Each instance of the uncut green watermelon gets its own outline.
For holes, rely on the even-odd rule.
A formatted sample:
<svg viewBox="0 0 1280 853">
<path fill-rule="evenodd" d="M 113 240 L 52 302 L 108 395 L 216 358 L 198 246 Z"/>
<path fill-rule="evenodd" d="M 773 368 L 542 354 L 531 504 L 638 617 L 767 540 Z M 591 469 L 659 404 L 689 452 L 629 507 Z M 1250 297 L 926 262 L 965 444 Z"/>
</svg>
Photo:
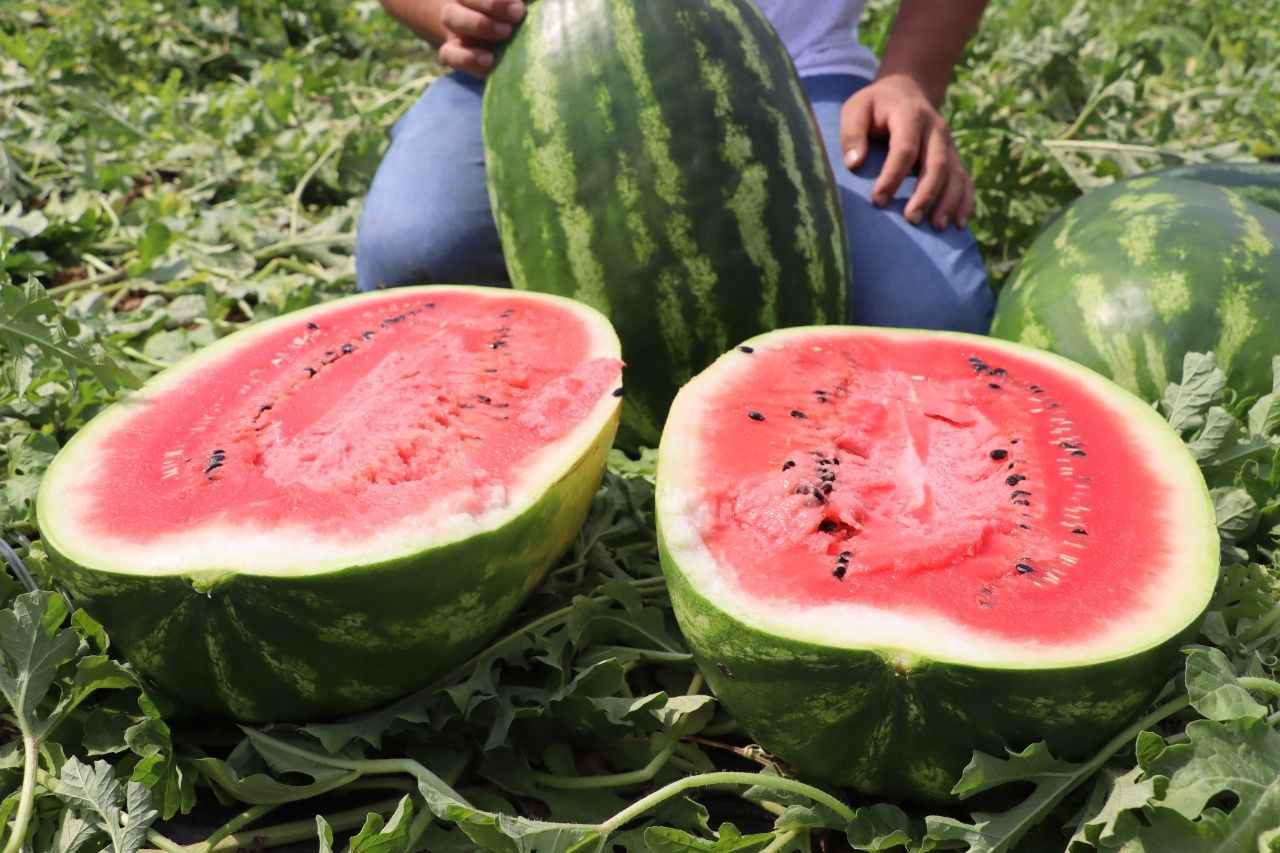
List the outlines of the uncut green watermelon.
<svg viewBox="0 0 1280 853">
<path fill-rule="evenodd" d="M 1254 203 L 1229 186 L 1211 183 L 1206 181 L 1161 176 L 1132 179 L 1084 195 L 1065 210 L 1032 244 L 1009 284 L 1000 295 L 991 331 L 995 336 L 1050 350 L 1093 368 L 1147 399 L 1157 399 L 1171 379 L 1178 378 L 1184 352 L 1213 350 L 1233 387 L 1247 394 L 1266 394 L 1272 389 L 1271 361 L 1280 327 L 1280 213 Z"/>
<path fill-rule="evenodd" d="M 754 739 L 803 775 L 882 796 L 945 800 L 975 749 L 999 756 L 1044 738 L 1058 756 L 1082 759 L 1141 712 L 1178 668 L 1181 644 L 1192 638 L 1218 578 L 1219 551 L 1213 506 L 1198 467 L 1174 431 L 1145 403 L 1092 371 L 1054 355 L 999 340 L 962 334 L 849 327 L 811 327 L 764 334 L 725 355 L 679 392 L 659 450 L 656 511 L 661 555 L 677 619 L 711 688 Z"/>
<path fill-rule="evenodd" d="M 108 628 L 114 644 L 143 675 L 190 710 L 248 720 L 308 720 L 368 708 L 419 687 L 466 658 L 492 636 L 576 535 L 600 480 L 619 414 L 620 344 L 604 316 L 570 299 L 496 289 L 443 286 L 400 289 L 344 299 L 274 319 L 228 336 L 168 369 L 94 419 L 56 456 L 41 485 L 37 506 L 40 529 L 58 579 L 74 600 Z"/>
<path fill-rule="evenodd" d="M 656 446 L 670 401 L 678 387 L 735 341 L 774 327 L 845 321 L 849 279 L 841 214 L 829 162 L 788 52 L 751 0 L 535 0 L 486 83 L 483 125 L 489 190 L 511 280 L 516 287 L 572 296 L 609 315 L 622 340 L 629 376 L 620 442 Z"/>
</svg>

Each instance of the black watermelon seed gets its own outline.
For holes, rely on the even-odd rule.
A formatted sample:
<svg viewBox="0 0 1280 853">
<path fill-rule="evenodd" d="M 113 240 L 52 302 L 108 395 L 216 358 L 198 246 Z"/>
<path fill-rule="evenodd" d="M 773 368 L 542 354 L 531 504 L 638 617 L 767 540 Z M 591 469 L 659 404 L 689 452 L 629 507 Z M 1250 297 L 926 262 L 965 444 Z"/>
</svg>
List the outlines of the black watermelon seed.
<svg viewBox="0 0 1280 853">
<path fill-rule="evenodd" d="M 496 350 L 502 347 L 506 346 L 506 342 L 502 340 L 497 340 L 492 342 L 488 345 L 490 349 Z"/>
<path fill-rule="evenodd" d="M 260 405 L 258 411 L 258 415 L 273 408 L 273 404 L 268 403 Z"/>
<path fill-rule="evenodd" d="M 1020 439 L 1016 438 L 1012 439 L 1011 439 L 1010 443 L 1015 445 L 1019 443 Z"/>
<path fill-rule="evenodd" d="M 844 564 L 838 564 L 832 571 L 833 576 L 838 580 L 843 580 L 847 570 L 847 566 Z"/>
<path fill-rule="evenodd" d="M 1013 505 L 1028 507 L 1026 506 L 1030 506 L 1030 501 L 1024 498 L 1020 499 L 1016 499 L 1012 501 Z"/>
<path fill-rule="evenodd" d="M 486 404 L 490 404 L 492 399 L 488 396 L 481 394 L 477 394 L 477 398 L 481 403 Z"/>
<path fill-rule="evenodd" d="M 738 347 L 739 351 L 748 354 L 752 354 L 755 350 L 749 346 L 743 345 Z"/>
<path fill-rule="evenodd" d="M 1002 377 L 1008 374 L 1005 368 L 1000 367 L 990 369 L 990 374 L 994 376 Z"/>
<path fill-rule="evenodd" d="M 1024 523 L 1019 523 L 1017 526 L 1022 529 L 1030 529 L 1030 526 Z"/>
<path fill-rule="evenodd" d="M 1007 467 L 1010 471 L 1011 470 L 1015 467 L 1015 463 L 1012 462 L 1011 461 Z"/>
<path fill-rule="evenodd" d="M 623 387 L 619 387 L 612 392 L 612 396 L 617 397 L 623 397 L 625 392 Z"/>
<path fill-rule="evenodd" d="M 830 519 L 823 519 L 818 526 L 818 531 L 825 533 L 829 533 L 834 532 L 837 528 L 836 522 Z"/>
<path fill-rule="evenodd" d="M 992 389 L 999 390 L 1002 386 L 996 383 L 988 383 L 988 387 Z"/>
<path fill-rule="evenodd" d="M 513 315 L 514 309 L 508 308 L 500 312 L 499 316 L 503 318 L 507 318 Z"/>
<path fill-rule="evenodd" d="M 747 416 L 751 419 L 757 421 L 765 421 L 765 416 L 761 413 L 757 411 L 749 411 Z"/>
<path fill-rule="evenodd" d="M 804 419 L 807 417 L 802 411 L 794 409 L 790 411 L 790 416 L 794 418 L 800 419 Z"/>
<path fill-rule="evenodd" d="M 990 457 L 994 460 L 1002 460 L 1008 457 L 1008 451 L 1003 449 L 995 449 L 990 452 Z"/>
<path fill-rule="evenodd" d="M 782 470 L 785 471 L 795 467 L 795 462 L 792 460 L 788 460 L 782 465 Z"/>
<path fill-rule="evenodd" d="M 1080 527 L 1075 527 L 1071 532 L 1077 535 L 1088 536 L 1087 532 L 1084 528 Z"/>
<path fill-rule="evenodd" d="M 835 480 L 835 473 L 830 471 L 823 471 L 820 475 L 820 480 L 826 482 L 831 482 Z"/>
<path fill-rule="evenodd" d="M 1069 455 L 1073 456 L 1082 457 L 1087 456 L 1086 452 L 1082 450 L 1078 449 L 1071 450 Z"/>
<path fill-rule="evenodd" d="M 347 343 L 342 345 L 340 349 L 344 353 L 350 353 L 354 351 L 355 347 L 349 343 Z"/>
<path fill-rule="evenodd" d="M 831 482 L 827 482 L 822 485 L 822 490 L 823 494 L 830 494 L 833 490 L 833 486 Z"/>
<path fill-rule="evenodd" d="M 433 302 L 424 303 L 422 307 L 428 309 L 432 309 L 436 307 L 436 304 Z"/>
<path fill-rule="evenodd" d="M 362 333 L 362 337 L 366 340 L 370 340 L 374 337 L 375 333 L 371 330 L 366 330 Z"/>
<path fill-rule="evenodd" d="M 307 373 L 308 377 L 315 376 L 317 372 L 315 368 L 307 366 L 303 370 Z"/>
<path fill-rule="evenodd" d="M 1026 574 L 1034 572 L 1034 568 L 1026 563 L 1018 562 L 1015 567 L 1018 573 L 1022 574 Z"/>
<path fill-rule="evenodd" d="M 840 465 L 841 463 L 840 459 L 837 457 L 832 457 L 831 462 L 836 465 Z"/>
<path fill-rule="evenodd" d="M 801 484 L 795 488 L 794 493 L 797 494 L 810 494 L 812 490 L 808 484 Z"/>
<path fill-rule="evenodd" d="M 1005 481 L 1008 486 L 1015 486 L 1027 478 L 1026 476 L 1021 474 L 1014 474 L 1007 477 Z"/>
<path fill-rule="evenodd" d="M 306 328 L 309 330 L 318 330 L 319 326 L 314 322 L 308 322 Z"/>
<path fill-rule="evenodd" d="M 851 551 L 846 550 L 842 551 L 838 554 L 838 559 L 842 562 L 847 562 L 851 557 Z"/>
<path fill-rule="evenodd" d="M 1019 489 L 1016 489 L 1011 493 L 1011 497 L 1015 498 L 1024 497 L 1028 497 L 1032 494 L 1028 491 Z"/>
</svg>

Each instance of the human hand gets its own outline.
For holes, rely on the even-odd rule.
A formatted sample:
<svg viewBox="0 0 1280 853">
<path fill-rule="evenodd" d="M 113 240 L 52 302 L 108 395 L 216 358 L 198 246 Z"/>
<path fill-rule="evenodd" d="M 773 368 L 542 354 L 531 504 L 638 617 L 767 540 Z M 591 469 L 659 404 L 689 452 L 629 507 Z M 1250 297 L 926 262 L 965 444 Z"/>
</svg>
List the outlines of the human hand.
<svg viewBox="0 0 1280 853">
<path fill-rule="evenodd" d="M 441 9 L 441 24 L 448 36 L 438 50 L 440 61 L 447 66 L 480 77 L 486 76 L 494 64 L 494 46 L 510 37 L 516 24 L 524 17 L 526 9 L 522 0 L 448 0 Z"/>
<path fill-rule="evenodd" d="M 918 163 L 919 169 L 917 185 L 904 210 L 905 217 L 918 226 L 928 213 L 934 229 L 942 230 L 952 223 L 964 228 L 975 207 L 975 189 L 954 145 L 946 122 L 917 81 L 905 74 L 891 74 L 873 82 L 857 92 L 844 104 L 841 117 L 841 144 L 845 154 L 845 165 L 852 170 L 858 168 L 866 159 L 870 134 L 889 135 L 889 151 L 883 168 L 872 190 L 872 202 L 880 207 L 887 204 L 902 182 Z"/>
</svg>

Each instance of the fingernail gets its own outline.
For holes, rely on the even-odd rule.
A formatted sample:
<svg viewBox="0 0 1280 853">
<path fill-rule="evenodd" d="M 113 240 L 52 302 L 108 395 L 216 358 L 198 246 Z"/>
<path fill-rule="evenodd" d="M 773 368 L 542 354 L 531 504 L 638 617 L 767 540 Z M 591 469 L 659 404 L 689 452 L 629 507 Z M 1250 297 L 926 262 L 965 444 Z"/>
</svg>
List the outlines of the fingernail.
<svg viewBox="0 0 1280 853">
<path fill-rule="evenodd" d="M 493 63 L 493 55 L 487 52 L 481 52 L 474 57 L 477 64 L 483 67 L 490 67 Z"/>
<path fill-rule="evenodd" d="M 848 150 L 844 157 L 844 163 L 847 169 L 853 169 L 856 165 L 858 158 L 858 152 L 856 148 Z"/>
<path fill-rule="evenodd" d="M 921 224 L 922 215 L 918 212 L 907 213 L 906 217 L 912 224 L 917 226 Z"/>
<path fill-rule="evenodd" d="M 525 4 L 518 2 L 512 2 L 507 5 L 508 16 L 513 20 L 518 21 L 524 17 L 526 10 Z"/>
<path fill-rule="evenodd" d="M 503 22 L 497 22 L 494 26 L 494 31 L 499 38 L 506 38 L 511 34 L 512 30 L 511 25 Z"/>
<path fill-rule="evenodd" d="M 937 230 L 944 230 L 948 227 L 949 223 L 948 217 L 944 215 L 938 219 Z"/>
<path fill-rule="evenodd" d="M 886 197 L 882 194 L 877 193 L 872 195 L 872 203 L 877 206 L 883 206 L 886 202 Z"/>
</svg>

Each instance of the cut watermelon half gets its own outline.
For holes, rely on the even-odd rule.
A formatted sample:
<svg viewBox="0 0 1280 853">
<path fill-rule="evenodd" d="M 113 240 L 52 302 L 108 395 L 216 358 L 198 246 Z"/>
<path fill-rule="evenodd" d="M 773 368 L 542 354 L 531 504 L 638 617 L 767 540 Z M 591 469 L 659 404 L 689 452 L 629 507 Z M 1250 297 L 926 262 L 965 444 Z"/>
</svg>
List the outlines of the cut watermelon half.
<svg viewBox="0 0 1280 853">
<path fill-rule="evenodd" d="M 807 774 L 874 793 L 944 800 L 975 748 L 994 754 L 1045 738 L 1058 753 L 1079 758 L 1112 734 L 1155 697 L 1207 605 L 1219 572 L 1214 510 L 1199 470 L 1177 435 L 1150 407 L 1101 376 L 1057 356 L 986 338 L 933 332 L 817 327 L 785 330 L 753 339 L 722 357 L 679 392 L 659 452 L 657 513 L 663 562 L 680 622 L 712 687 L 758 742 Z"/>
<path fill-rule="evenodd" d="M 259 324 L 220 340 L 158 376 L 93 420 L 58 454 L 41 485 L 37 509 L 42 535 L 59 578 L 77 602 L 104 624 L 125 656 L 162 689 L 195 710 L 250 720 L 312 719 L 371 706 L 400 695 L 467 657 L 498 629 L 577 533 L 598 485 L 619 416 L 619 340 L 602 314 L 568 299 L 489 288 L 444 286 L 404 289 L 344 299 Z"/>
</svg>

